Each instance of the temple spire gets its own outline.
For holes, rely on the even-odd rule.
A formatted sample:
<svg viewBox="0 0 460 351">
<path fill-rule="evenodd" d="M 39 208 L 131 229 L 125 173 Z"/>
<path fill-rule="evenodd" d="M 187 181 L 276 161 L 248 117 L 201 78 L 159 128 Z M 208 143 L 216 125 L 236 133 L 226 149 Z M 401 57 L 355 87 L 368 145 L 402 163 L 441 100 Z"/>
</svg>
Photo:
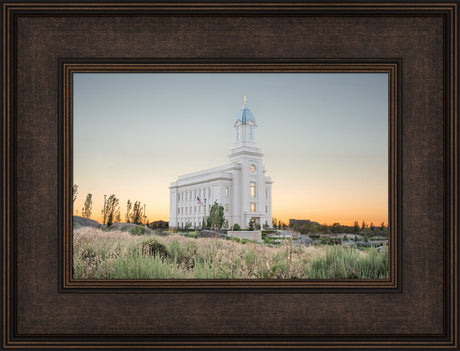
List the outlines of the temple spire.
<svg viewBox="0 0 460 351">
<path fill-rule="evenodd" d="M 246 95 L 244 95 L 244 105 L 246 105 L 246 101 L 247 101 Z"/>
</svg>

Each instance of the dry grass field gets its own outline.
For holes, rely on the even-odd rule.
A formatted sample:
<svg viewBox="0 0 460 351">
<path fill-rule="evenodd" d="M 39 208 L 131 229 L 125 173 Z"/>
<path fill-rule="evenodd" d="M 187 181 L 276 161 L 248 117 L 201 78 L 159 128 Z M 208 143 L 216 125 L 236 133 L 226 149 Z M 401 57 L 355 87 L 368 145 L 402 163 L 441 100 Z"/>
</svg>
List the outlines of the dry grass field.
<svg viewBox="0 0 460 351">
<path fill-rule="evenodd" d="M 283 245 L 274 246 L 252 243 L 242 243 L 230 240 L 211 238 L 192 238 L 177 234 L 172 234 L 159 236 L 154 234 L 134 235 L 125 231 L 114 230 L 108 231 L 87 227 L 74 229 L 73 235 L 74 255 L 74 278 L 79 279 L 377 279 L 388 278 L 388 253 L 386 249 L 379 253 L 374 247 L 361 251 L 354 248 L 344 248 L 339 245 L 333 246 L 311 246 L 297 245 L 287 241 Z"/>
</svg>

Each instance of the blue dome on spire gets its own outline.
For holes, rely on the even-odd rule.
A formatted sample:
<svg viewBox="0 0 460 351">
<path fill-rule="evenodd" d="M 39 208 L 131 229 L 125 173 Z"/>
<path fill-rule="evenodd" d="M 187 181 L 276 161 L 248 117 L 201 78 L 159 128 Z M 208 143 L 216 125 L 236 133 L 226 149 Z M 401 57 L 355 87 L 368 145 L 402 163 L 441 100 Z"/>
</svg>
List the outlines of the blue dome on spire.
<svg viewBox="0 0 460 351">
<path fill-rule="evenodd" d="M 252 120 L 255 124 L 256 123 L 255 118 L 251 111 L 244 105 L 238 116 L 237 120 L 239 120 L 242 124 L 246 124 L 250 121 Z"/>
</svg>

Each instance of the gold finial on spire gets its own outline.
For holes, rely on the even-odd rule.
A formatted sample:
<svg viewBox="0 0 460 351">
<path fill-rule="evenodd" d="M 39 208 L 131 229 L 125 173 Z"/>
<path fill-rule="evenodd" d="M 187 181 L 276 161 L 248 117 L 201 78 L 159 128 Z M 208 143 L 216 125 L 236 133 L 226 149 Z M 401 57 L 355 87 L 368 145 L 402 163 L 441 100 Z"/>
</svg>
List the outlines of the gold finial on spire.
<svg viewBox="0 0 460 351">
<path fill-rule="evenodd" d="M 244 97 L 244 105 L 246 105 L 246 99 L 247 101 L 246 96 L 246 94 Z"/>
</svg>

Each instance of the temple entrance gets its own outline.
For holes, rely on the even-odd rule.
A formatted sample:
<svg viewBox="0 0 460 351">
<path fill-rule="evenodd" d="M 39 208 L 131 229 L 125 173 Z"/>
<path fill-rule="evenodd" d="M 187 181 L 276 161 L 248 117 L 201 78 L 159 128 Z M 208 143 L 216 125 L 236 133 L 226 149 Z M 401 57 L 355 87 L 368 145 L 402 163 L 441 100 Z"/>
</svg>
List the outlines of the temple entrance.
<svg viewBox="0 0 460 351">
<path fill-rule="evenodd" d="M 255 224 L 260 225 L 260 217 L 251 217 L 251 221 Z"/>
</svg>

